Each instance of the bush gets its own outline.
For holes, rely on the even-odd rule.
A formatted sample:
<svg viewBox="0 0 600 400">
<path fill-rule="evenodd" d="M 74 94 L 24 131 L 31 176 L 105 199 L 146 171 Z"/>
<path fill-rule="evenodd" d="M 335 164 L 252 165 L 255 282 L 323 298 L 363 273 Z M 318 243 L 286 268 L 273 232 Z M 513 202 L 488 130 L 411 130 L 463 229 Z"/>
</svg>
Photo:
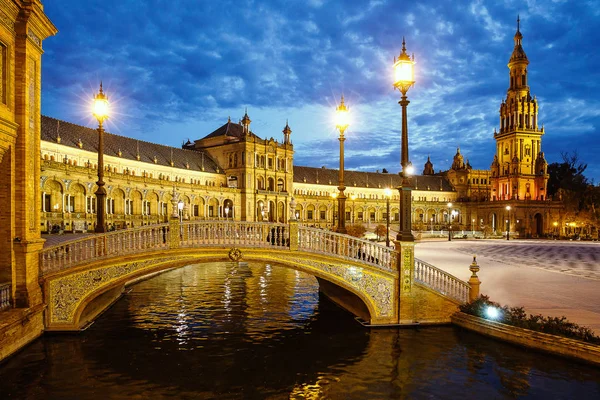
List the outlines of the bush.
<svg viewBox="0 0 600 400">
<path fill-rule="evenodd" d="M 499 311 L 499 316 L 496 320 L 505 324 L 540 332 L 566 337 L 594 344 L 600 344 L 600 337 L 596 336 L 590 328 L 580 326 L 567 320 L 565 316 L 559 317 L 546 317 L 539 315 L 527 314 L 523 307 L 514 307 L 502 306 L 495 302 L 490 301 L 488 296 L 481 295 L 479 298 L 472 302 L 464 304 L 459 307 L 462 312 L 482 318 L 489 319 L 486 313 L 488 307 L 496 307 Z"/>
</svg>

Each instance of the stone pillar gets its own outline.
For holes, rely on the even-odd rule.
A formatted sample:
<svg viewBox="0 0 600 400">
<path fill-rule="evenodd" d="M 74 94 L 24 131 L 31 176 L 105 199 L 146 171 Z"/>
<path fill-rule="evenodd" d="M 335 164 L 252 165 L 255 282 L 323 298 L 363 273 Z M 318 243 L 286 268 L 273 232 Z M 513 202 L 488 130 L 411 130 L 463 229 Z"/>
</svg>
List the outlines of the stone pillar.
<svg viewBox="0 0 600 400">
<path fill-rule="evenodd" d="M 289 221 L 289 246 L 291 251 L 297 251 L 299 248 L 299 229 L 298 222 L 295 220 L 291 221 Z"/>
<path fill-rule="evenodd" d="M 472 302 L 478 298 L 480 293 L 480 286 L 481 282 L 478 277 L 477 273 L 480 269 L 476 261 L 476 257 L 474 254 L 473 258 L 473 262 L 470 264 L 469 269 L 473 272 L 468 282 L 470 287 L 469 292 L 469 302 Z"/>
<path fill-rule="evenodd" d="M 43 12 L 43 4 L 38 0 L 14 3 L 19 9 L 14 25 L 14 47 L 14 53 L 5 55 L 10 62 L 5 64 L 8 70 L 5 76 L 14 76 L 14 82 L 9 82 L 5 87 L 14 91 L 14 97 L 9 93 L 5 93 L 6 104 L 11 108 L 14 100 L 14 124 L 18 125 L 14 142 L 14 160 L 11 173 L 14 184 L 10 189 L 15 201 L 10 223 L 14 225 L 7 243 L 3 244 L 1 249 L 10 251 L 11 243 L 14 257 L 11 261 L 13 268 L 12 272 L 13 296 L 16 307 L 31 307 L 43 302 L 41 291 L 38 281 L 39 273 L 39 254 L 44 242 L 40 235 L 40 203 L 41 199 L 40 184 L 41 161 L 40 156 L 41 126 L 40 122 L 41 108 L 41 69 L 42 41 L 58 31 Z"/>
<path fill-rule="evenodd" d="M 181 240 L 181 224 L 178 217 L 176 218 L 171 218 L 169 221 L 169 227 L 168 238 L 169 248 L 172 249 L 179 248 Z"/>
<path fill-rule="evenodd" d="M 414 241 L 395 241 L 395 249 L 398 253 L 398 281 L 397 298 L 398 324 L 406 323 L 410 323 L 414 322 L 414 299 L 412 290 L 414 275 Z"/>
</svg>

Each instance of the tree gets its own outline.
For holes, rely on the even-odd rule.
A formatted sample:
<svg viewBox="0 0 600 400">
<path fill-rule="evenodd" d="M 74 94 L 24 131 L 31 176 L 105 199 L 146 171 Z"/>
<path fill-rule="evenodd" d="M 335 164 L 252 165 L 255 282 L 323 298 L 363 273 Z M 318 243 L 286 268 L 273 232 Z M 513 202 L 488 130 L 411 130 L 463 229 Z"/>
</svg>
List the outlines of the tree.
<svg viewBox="0 0 600 400">
<path fill-rule="evenodd" d="M 377 236 L 377 240 L 379 241 L 381 237 L 386 237 L 387 233 L 387 229 L 385 225 L 381 224 L 380 224 L 375 227 L 375 231 L 374 232 Z"/>
<path fill-rule="evenodd" d="M 571 154 L 567 152 L 561 152 L 563 163 L 551 163 L 548 167 L 549 178 L 547 188 L 547 194 L 556 200 L 561 199 L 567 207 L 575 208 L 581 210 L 584 204 L 584 197 L 583 195 L 590 184 L 587 179 L 583 174 L 588 165 L 580 162 L 576 151 Z"/>
<path fill-rule="evenodd" d="M 362 225 L 351 225 L 346 227 L 347 234 L 358 238 L 362 238 L 366 232 L 366 228 Z"/>
</svg>

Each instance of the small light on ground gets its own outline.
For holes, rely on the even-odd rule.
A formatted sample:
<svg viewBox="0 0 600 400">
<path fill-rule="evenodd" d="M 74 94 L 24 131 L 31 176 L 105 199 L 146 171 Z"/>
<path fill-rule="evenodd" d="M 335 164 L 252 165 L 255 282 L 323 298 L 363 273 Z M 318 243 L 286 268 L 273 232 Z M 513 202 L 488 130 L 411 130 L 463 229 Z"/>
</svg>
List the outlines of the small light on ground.
<svg viewBox="0 0 600 400">
<path fill-rule="evenodd" d="M 485 312 L 488 318 L 494 320 L 499 318 L 500 317 L 500 313 L 498 309 L 495 307 L 490 306 L 488 307 L 487 307 Z"/>
</svg>

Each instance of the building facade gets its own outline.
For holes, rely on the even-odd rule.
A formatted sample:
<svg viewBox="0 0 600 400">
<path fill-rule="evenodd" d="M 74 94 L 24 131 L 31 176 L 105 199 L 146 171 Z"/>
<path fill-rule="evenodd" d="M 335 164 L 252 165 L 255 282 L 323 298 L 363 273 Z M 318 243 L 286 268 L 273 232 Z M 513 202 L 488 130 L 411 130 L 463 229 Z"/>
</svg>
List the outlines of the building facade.
<svg viewBox="0 0 600 400">
<path fill-rule="evenodd" d="M 294 148 L 291 141 L 292 130 L 286 122 L 280 139 L 262 139 L 250 129 L 251 121 L 247 113 L 236 123 L 228 119 L 225 124 L 202 138 L 176 149 L 107 133 L 105 140 L 106 211 L 109 228 L 126 228 L 166 221 L 173 213 L 174 200 L 183 202 L 182 219 L 226 219 L 249 221 L 287 222 L 293 215 L 302 223 L 321 228 L 333 228 L 339 212 L 336 199 L 338 179 L 338 170 L 294 165 Z M 531 97 L 527 80 L 528 61 L 522 46 L 522 35 L 517 27 L 514 49 L 509 61 L 509 86 L 506 98 L 500 106 L 500 129 L 494 133 L 496 153 L 490 170 L 474 170 L 458 149 L 449 170 L 436 174 L 429 158 L 421 175 L 412 176 L 412 223 L 415 230 L 439 230 L 446 229 L 500 233 L 508 230 L 526 236 L 541 236 L 553 232 L 558 223 L 562 227 L 562 204 L 548 199 L 545 193 L 548 175 L 541 143 L 544 128 L 538 128 L 538 101 Z M 98 132 L 94 130 L 42 116 L 41 173 L 41 232 L 49 232 L 56 227 L 65 231 L 92 231 L 95 223 L 95 191 Z M 386 223 L 389 217 L 393 229 L 398 220 L 400 175 L 390 173 L 345 171 L 347 202 L 344 212 L 347 224 L 363 224 L 370 228 Z M 390 198 L 386 197 L 386 188 L 393 189 Z"/>
</svg>

